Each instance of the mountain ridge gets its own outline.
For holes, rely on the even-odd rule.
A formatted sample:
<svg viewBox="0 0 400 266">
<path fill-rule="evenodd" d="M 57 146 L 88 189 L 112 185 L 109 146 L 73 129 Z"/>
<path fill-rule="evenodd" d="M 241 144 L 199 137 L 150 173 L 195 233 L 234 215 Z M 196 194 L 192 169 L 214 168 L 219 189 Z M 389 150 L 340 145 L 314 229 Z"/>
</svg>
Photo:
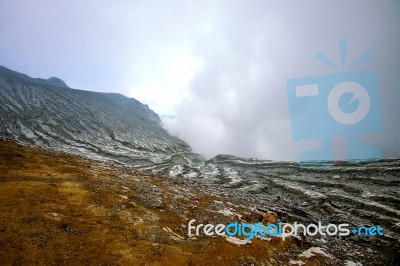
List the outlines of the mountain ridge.
<svg viewBox="0 0 400 266">
<path fill-rule="evenodd" d="M 170 135 L 160 125 L 160 117 L 146 105 L 133 98 L 129 98 L 117 93 L 103 93 L 73 89 L 62 85 L 59 78 L 50 78 L 51 82 L 41 79 L 34 79 L 28 76 L 1 66 L 0 71 L 0 112 L 1 116 L 0 125 L 0 134 L 6 136 L 36 144 L 41 146 L 50 147 L 76 153 L 81 153 L 88 156 L 113 159 L 128 163 L 148 165 L 146 164 L 160 163 L 170 160 L 172 155 L 191 153 L 190 147 L 182 141 Z M 63 86 L 54 85 L 54 79 Z"/>
<path fill-rule="evenodd" d="M 20 81 L 34 83 L 44 85 L 53 86 L 63 88 L 70 88 L 63 80 L 57 77 L 51 77 L 47 79 L 39 78 L 33 78 L 25 74 L 12 70 L 0 65 L 0 76 L 7 79 L 11 81 Z"/>
</svg>

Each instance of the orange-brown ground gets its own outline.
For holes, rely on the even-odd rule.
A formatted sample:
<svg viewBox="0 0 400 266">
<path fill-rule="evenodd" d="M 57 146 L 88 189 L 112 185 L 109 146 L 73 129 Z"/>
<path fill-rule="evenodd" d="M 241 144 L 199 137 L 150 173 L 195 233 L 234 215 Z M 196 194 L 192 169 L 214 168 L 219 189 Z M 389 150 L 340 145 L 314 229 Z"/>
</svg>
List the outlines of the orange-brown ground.
<svg viewBox="0 0 400 266">
<path fill-rule="evenodd" d="M 232 212 L 242 215 L 242 220 L 253 223 L 263 219 L 271 222 L 276 218 L 271 214 L 262 213 L 237 200 L 208 195 L 195 186 L 183 181 L 137 172 L 132 168 L 109 162 L 102 162 L 35 147 L 9 140 L 0 140 L 0 264 L 27 265 L 31 264 L 108 265 L 289 265 L 289 260 L 303 260 L 309 265 L 319 265 L 324 258 L 315 256 L 308 259 L 296 256 L 309 247 L 302 241 L 292 239 L 282 240 L 274 238 L 269 241 L 254 238 L 251 243 L 239 245 L 228 242 L 225 237 L 188 237 L 186 226 L 189 220 L 195 219 L 199 222 L 222 223 L 231 222 L 240 218 L 236 215 L 223 214 L 217 211 L 220 206 L 228 206 Z"/>
</svg>

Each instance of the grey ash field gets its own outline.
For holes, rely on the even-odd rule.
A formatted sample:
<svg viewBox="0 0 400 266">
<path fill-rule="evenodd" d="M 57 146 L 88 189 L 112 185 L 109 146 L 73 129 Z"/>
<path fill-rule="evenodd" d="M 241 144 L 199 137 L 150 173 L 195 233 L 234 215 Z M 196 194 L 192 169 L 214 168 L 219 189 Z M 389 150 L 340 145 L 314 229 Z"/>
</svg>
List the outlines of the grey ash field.
<svg viewBox="0 0 400 266">
<path fill-rule="evenodd" d="M 82 91 L 68 88 L 63 81 L 56 78 L 37 80 L 0 66 L 0 135 L 4 137 L 1 151 L 1 221 L 0 234 L 1 244 L 0 260 L 10 263 L 62 263 L 145 264 L 242 265 L 285 265 L 291 264 L 321 265 L 395 265 L 399 258 L 400 230 L 400 161 L 396 159 L 357 163 L 335 162 L 332 168 L 300 168 L 298 164 L 290 162 L 275 162 L 221 155 L 207 161 L 202 156 L 192 153 L 190 147 L 182 141 L 169 135 L 159 124 L 159 117 L 144 104 L 119 94 Z M 246 245 L 238 245 L 223 237 L 213 238 L 201 237 L 197 240 L 188 238 L 184 226 L 191 218 L 202 222 L 225 223 L 237 221 L 241 216 L 242 222 L 274 221 L 312 223 L 348 223 L 354 226 L 378 224 L 384 228 L 384 237 L 313 237 L 291 238 L 283 242 L 273 238 L 272 242 L 256 239 Z M 325 255 L 315 253 L 310 259 L 299 255 L 309 249 L 319 247 Z M 90 247 L 92 253 L 102 256 L 92 256 L 84 249 Z M 71 244 L 78 238 L 83 247 Z"/>
</svg>

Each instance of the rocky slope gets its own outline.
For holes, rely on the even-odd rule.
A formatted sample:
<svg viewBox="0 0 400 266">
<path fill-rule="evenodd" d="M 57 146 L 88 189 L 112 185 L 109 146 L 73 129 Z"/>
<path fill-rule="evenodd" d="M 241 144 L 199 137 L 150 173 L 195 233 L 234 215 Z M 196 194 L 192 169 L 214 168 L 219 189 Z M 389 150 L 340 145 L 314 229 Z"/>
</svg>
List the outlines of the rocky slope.
<svg viewBox="0 0 400 266">
<path fill-rule="evenodd" d="M 57 78 L 43 79 L 34 79 L 22 74 L 0 67 L 0 135 L 14 138 L 43 146 L 99 158 L 115 159 L 121 162 L 144 165 L 160 164 L 171 160 L 186 162 L 185 154 L 190 155 L 190 148 L 182 141 L 169 135 L 159 124 L 160 120 L 157 114 L 135 99 L 114 93 L 100 93 L 71 89 L 61 80 Z"/>
<path fill-rule="evenodd" d="M 377 256 L 377 251 L 371 250 L 392 250 L 386 255 L 400 260 L 400 159 L 388 159 L 377 162 L 334 162 L 330 167 L 321 167 L 322 163 L 318 164 L 319 167 L 300 167 L 298 163 L 268 161 L 253 159 L 248 159 L 227 155 L 220 155 L 206 162 L 189 165 L 175 165 L 172 169 L 156 167 L 152 167 L 153 173 L 162 173 L 182 179 L 192 180 L 205 185 L 210 193 L 251 201 L 260 206 L 276 213 L 281 221 L 290 222 L 333 224 L 349 223 L 353 228 L 363 225 L 368 226 L 379 225 L 384 228 L 384 236 L 370 237 L 352 235 L 342 239 L 327 237 L 316 237 L 309 241 L 314 244 L 339 253 L 345 256 L 354 256 L 357 249 L 362 248 L 356 256 L 360 258 Z M 362 265 L 381 265 L 375 264 L 371 262 Z"/>
<path fill-rule="evenodd" d="M 169 177 L 140 172 L 133 167 L 109 161 L 89 159 L 0 138 L 0 261 L 7 265 L 149 265 L 328 265 L 398 265 L 398 247 L 380 239 L 327 237 L 291 236 L 283 240 L 278 237 L 257 237 L 247 241 L 244 236 L 231 237 L 223 236 L 188 236 L 188 222 L 195 218 L 197 224 L 228 224 L 234 222 L 255 224 L 259 222 L 265 224 L 281 222 L 307 222 L 307 218 L 300 213 L 284 207 L 275 208 L 268 202 L 256 197 L 245 197 L 241 194 L 235 194 L 233 190 L 187 179 Z"/>
<path fill-rule="evenodd" d="M 271 212 L 283 222 L 324 223 L 347 223 L 355 227 L 363 225 L 379 225 L 385 228 L 385 235 L 381 237 L 366 237 L 350 236 L 343 239 L 337 237 L 309 238 L 309 243 L 326 249 L 338 259 L 345 262 L 348 257 L 353 261 L 370 262 L 364 265 L 379 265 L 380 261 L 386 261 L 388 265 L 399 258 L 400 242 L 400 160 L 384 160 L 377 162 L 336 162 L 329 167 L 315 167 L 303 168 L 292 162 L 275 162 L 262 160 L 241 158 L 228 155 L 220 155 L 208 161 L 203 161 L 199 155 L 191 153 L 190 148 L 182 141 L 169 135 L 160 125 L 158 116 L 146 106 L 137 101 L 118 94 L 89 92 L 71 89 L 58 79 L 54 78 L 47 80 L 33 78 L 0 67 L 0 135 L 31 143 L 93 158 L 125 164 L 147 173 L 170 177 L 180 181 L 185 180 L 198 186 L 208 195 L 220 196 L 245 202 Z M 372 257 L 377 259 L 373 262 L 368 259 Z M 382 254 L 378 253 L 382 250 L 386 251 Z"/>
<path fill-rule="evenodd" d="M 308 242 L 289 238 L 284 241 L 280 239 L 254 239 L 249 243 L 236 238 L 198 236 L 188 237 L 186 225 L 189 219 L 195 219 L 200 222 L 226 223 L 238 218 L 233 213 L 241 214 L 243 221 L 254 222 L 263 217 L 274 219 L 272 215 L 251 208 L 250 203 L 210 194 L 201 190 L 195 185 L 181 181 L 139 172 L 132 167 L 118 165 L 108 161 L 97 161 L 52 150 L 35 147 L 0 138 L 0 264 L 5 265 L 258 265 L 289 265 L 290 261 L 304 262 L 308 265 L 319 265 L 322 261 L 326 265 L 335 265 L 335 259 L 328 257 L 327 251 L 312 253 L 312 257 L 305 257 L 300 255 L 310 253 L 312 247 Z M 224 214 L 223 210 L 229 206 L 233 214 Z"/>
</svg>

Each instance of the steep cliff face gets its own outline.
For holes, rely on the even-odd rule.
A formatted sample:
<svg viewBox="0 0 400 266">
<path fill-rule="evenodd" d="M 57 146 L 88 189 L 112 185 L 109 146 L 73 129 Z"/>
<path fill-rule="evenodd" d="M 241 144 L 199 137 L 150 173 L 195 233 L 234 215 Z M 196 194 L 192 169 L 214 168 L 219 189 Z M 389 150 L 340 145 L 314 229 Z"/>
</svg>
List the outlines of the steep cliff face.
<svg viewBox="0 0 400 266">
<path fill-rule="evenodd" d="M 114 93 L 101 93 L 71 89 L 61 80 L 57 78 L 43 79 L 34 79 L 14 71 L 1 67 L 0 72 L 0 134 L 6 136 L 44 146 L 96 157 L 104 157 L 116 159 L 122 162 L 144 165 L 169 161 L 174 154 L 190 152 L 190 148 L 182 141 L 169 135 L 159 124 L 160 120 L 158 115 L 137 100 Z"/>
</svg>

